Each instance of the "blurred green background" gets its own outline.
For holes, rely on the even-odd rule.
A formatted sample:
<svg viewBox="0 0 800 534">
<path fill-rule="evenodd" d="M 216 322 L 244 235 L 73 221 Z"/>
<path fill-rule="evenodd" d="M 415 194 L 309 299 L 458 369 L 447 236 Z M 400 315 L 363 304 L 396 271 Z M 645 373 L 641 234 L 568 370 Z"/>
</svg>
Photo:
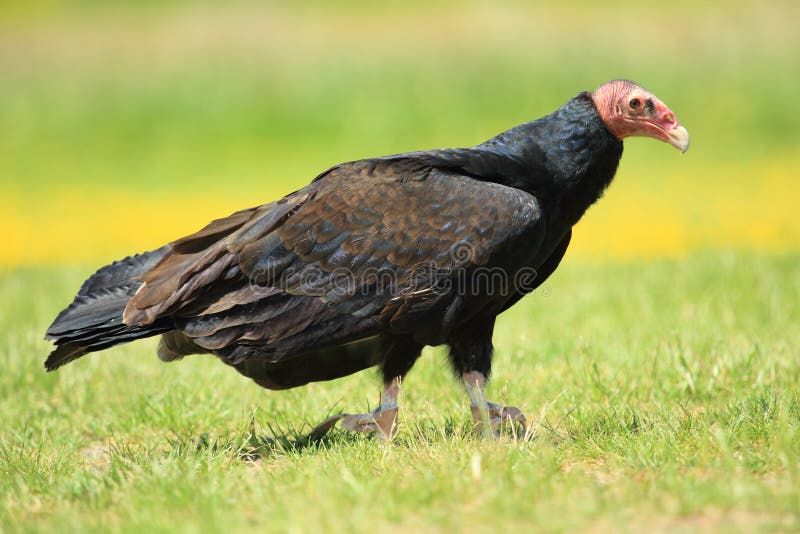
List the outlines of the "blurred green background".
<svg viewBox="0 0 800 534">
<path fill-rule="evenodd" d="M 651 140 L 630 140 L 615 185 L 579 226 L 570 255 L 595 259 L 681 255 L 700 248 L 729 248 L 765 251 L 796 249 L 800 228 L 794 205 L 800 193 L 800 106 L 796 105 L 800 69 L 800 5 L 796 2 L 670 2 L 648 5 L 636 1 L 559 3 L 409 2 L 32 2 L 3 3 L 0 11 L 0 223 L 4 237 L 0 265 L 51 263 L 93 264 L 168 242 L 236 209 L 265 202 L 304 185 L 320 171 L 341 161 L 418 149 L 474 145 L 504 129 L 549 113 L 575 94 L 617 77 L 632 78 L 666 101 L 693 136 L 687 155 Z"/>
</svg>

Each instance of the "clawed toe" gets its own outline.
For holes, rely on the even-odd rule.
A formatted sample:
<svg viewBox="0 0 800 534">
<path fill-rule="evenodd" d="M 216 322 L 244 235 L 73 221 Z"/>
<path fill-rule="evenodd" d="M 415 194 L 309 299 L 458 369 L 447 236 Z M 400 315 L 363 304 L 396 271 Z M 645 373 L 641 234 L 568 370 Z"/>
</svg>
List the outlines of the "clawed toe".
<svg viewBox="0 0 800 534">
<path fill-rule="evenodd" d="M 340 421 L 343 428 L 353 432 L 376 433 L 385 441 L 390 441 L 397 431 L 398 401 L 402 378 L 396 377 L 385 383 L 380 405 L 370 413 L 364 414 L 338 414 L 330 417 L 315 427 L 309 435 L 310 439 L 315 441 L 320 439 Z"/>
<path fill-rule="evenodd" d="M 308 436 L 313 440 L 319 440 L 341 420 L 341 427 L 352 432 L 376 433 L 384 440 L 390 440 L 395 434 L 397 430 L 397 408 L 382 410 L 378 408 L 372 412 L 365 414 L 340 414 L 330 417 L 315 427 Z"/>
<path fill-rule="evenodd" d="M 471 406 L 472 413 L 474 421 L 478 424 L 483 425 L 486 417 L 492 430 L 497 430 L 501 425 L 517 423 L 521 425 L 523 434 L 527 429 L 527 422 L 525 417 L 521 410 L 512 406 L 502 406 L 492 403 L 486 403 L 486 407 L 475 406 Z"/>
<path fill-rule="evenodd" d="M 377 409 L 369 414 L 354 414 L 346 415 L 342 420 L 341 426 L 346 429 L 351 431 L 368 433 L 379 432 L 385 438 L 390 438 L 396 433 L 396 423 L 398 408 L 387 410 L 381 410 Z"/>
</svg>

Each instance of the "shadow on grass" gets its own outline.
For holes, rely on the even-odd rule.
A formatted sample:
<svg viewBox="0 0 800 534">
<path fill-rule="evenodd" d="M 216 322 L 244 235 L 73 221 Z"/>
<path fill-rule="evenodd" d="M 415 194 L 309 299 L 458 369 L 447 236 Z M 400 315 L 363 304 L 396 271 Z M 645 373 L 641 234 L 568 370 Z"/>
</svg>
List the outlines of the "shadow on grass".
<svg viewBox="0 0 800 534">
<path fill-rule="evenodd" d="M 280 457 L 292 456 L 343 447 L 367 440 L 380 443 L 376 435 L 352 432 L 333 426 L 322 436 L 314 436 L 309 422 L 287 427 L 271 423 L 259 424 L 253 413 L 246 426 L 240 431 L 227 435 L 215 435 L 210 432 L 167 438 L 172 455 L 196 454 L 234 458 L 244 462 L 254 462 Z M 412 417 L 401 418 L 399 432 L 392 441 L 392 448 L 408 448 L 458 442 L 463 443 L 492 437 L 482 432 L 481 427 L 468 420 L 448 415 L 443 421 Z M 532 442 L 543 439 L 557 445 L 579 439 L 574 429 L 563 427 L 576 410 L 571 409 L 553 424 L 545 418 L 533 422 L 526 431 L 517 426 L 503 425 L 494 437 L 517 442 Z"/>
<path fill-rule="evenodd" d="M 173 453 L 178 455 L 188 453 L 230 456 L 244 462 L 255 462 L 279 457 L 292 456 L 343 447 L 367 440 L 379 445 L 382 441 L 374 434 L 362 434 L 334 428 L 321 437 L 312 437 L 309 424 L 304 423 L 296 427 L 285 428 L 278 425 L 266 424 L 266 428 L 258 429 L 252 419 L 248 429 L 230 436 L 217 436 L 207 433 L 185 438 L 177 437 L 168 440 Z M 391 442 L 393 448 L 412 448 L 422 446 L 433 446 L 439 443 L 466 443 L 488 438 L 475 423 L 454 417 L 448 417 L 443 421 L 421 420 L 414 418 L 405 423 L 401 422 L 400 432 Z M 505 426 L 494 437 L 517 442 L 532 442 L 540 438 L 543 433 L 550 434 L 544 426 L 537 423 L 535 431 L 521 432 L 519 428 Z"/>
<path fill-rule="evenodd" d="M 207 432 L 191 436 L 176 436 L 168 439 L 170 452 L 176 455 L 193 454 L 234 457 L 243 462 L 255 462 L 279 457 L 292 456 L 343 447 L 366 440 L 379 444 L 380 440 L 375 435 L 356 433 L 336 428 L 332 429 L 322 437 L 315 438 L 310 435 L 308 424 L 287 428 L 276 425 L 268 424 L 260 431 L 252 420 L 248 429 L 228 436 L 213 435 Z M 461 442 L 480 439 L 483 434 L 471 424 L 448 417 L 443 423 L 413 421 L 392 440 L 392 448 L 409 448 L 421 445 L 433 445 L 438 442 Z M 513 439 L 533 439 L 529 436 L 518 436 L 511 432 L 504 432 L 504 436 Z"/>
<path fill-rule="evenodd" d="M 265 431 L 256 429 L 256 426 L 252 420 L 250 426 L 247 430 L 228 436 L 216 436 L 205 431 L 198 436 L 169 438 L 168 442 L 174 454 L 183 454 L 188 453 L 231 456 L 245 462 L 251 462 L 284 456 L 296 456 L 306 451 L 323 450 L 342 443 L 354 441 L 356 437 L 340 432 L 335 432 L 318 439 L 312 438 L 306 430 L 307 424 L 294 428 L 285 428 L 267 423 Z"/>
</svg>

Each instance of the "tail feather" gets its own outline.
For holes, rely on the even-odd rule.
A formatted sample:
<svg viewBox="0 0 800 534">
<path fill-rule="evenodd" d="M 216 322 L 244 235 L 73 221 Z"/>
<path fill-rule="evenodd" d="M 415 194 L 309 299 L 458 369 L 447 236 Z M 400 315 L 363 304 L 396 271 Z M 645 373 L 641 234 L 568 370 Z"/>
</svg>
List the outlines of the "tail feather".
<svg viewBox="0 0 800 534">
<path fill-rule="evenodd" d="M 56 340 L 56 347 L 49 355 L 45 363 L 46 371 L 52 371 L 88 353 L 102 350 L 123 343 L 168 332 L 175 328 L 171 325 L 163 322 L 159 324 L 154 324 L 141 327 L 125 327 L 97 328 L 93 332 L 82 337 L 76 337 L 71 339 L 63 338 Z"/>
<path fill-rule="evenodd" d="M 54 340 L 76 336 L 96 328 L 118 326 L 122 325 L 122 314 L 117 314 L 120 303 L 128 301 L 142 282 L 129 283 L 114 289 L 102 289 L 93 294 L 81 295 L 76 296 L 72 303 L 59 314 L 47 331 L 44 338 Z"/>
<path fill-rule="evenodd" d="M 130 256 L 112 263 L 99 269 L 96 273 L 86 280 L 79 291 L 78 296 L 87 296 L 104 289 L 113 289 L 130 282 L 132 278 L 140 276 L 156 265 L 170 249 L 168 244 L 156 250 Z"/>
<path fill-rule="evenodd" d="M 97 351 L 122 343 L 163 333 L 173 329 L 170 321 L 160 320 L 148 325 L 129 327 L 122 323 L 122 315 L 127 303 L 143 282 L 138 278 L 156 264 L 166 254 L 167 246 L 157 250 L 129 257 L 111 264 L 100 269 L 84 283 L 72 303 L 59 314 L 46 333 L 45 338 L 55 341 L 56 346 L 45 362 L 46 370 L 51 371 L 89 352 Z"/>
</svg>

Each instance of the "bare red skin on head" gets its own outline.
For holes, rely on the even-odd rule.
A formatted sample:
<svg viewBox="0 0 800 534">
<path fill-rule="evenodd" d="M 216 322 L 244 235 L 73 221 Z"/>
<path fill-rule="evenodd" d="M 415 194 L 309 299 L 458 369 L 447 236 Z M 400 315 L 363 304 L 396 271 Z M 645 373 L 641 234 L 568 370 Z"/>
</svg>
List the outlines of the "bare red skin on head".
<svg viewBox="0 0 800 534">
<path fill-rule="evenodd" d="M 680 126 L 673 112 L 653 94 L 633 82 L 625 80 L 613 80 L 601 86 L 592 93 L 592 98 L 600 116 L 609 131 L 620 140 L 633 136 L 641 136 L 652 137 L 668 143 L 671 138 L 669 132 Z"/>
</svg>

